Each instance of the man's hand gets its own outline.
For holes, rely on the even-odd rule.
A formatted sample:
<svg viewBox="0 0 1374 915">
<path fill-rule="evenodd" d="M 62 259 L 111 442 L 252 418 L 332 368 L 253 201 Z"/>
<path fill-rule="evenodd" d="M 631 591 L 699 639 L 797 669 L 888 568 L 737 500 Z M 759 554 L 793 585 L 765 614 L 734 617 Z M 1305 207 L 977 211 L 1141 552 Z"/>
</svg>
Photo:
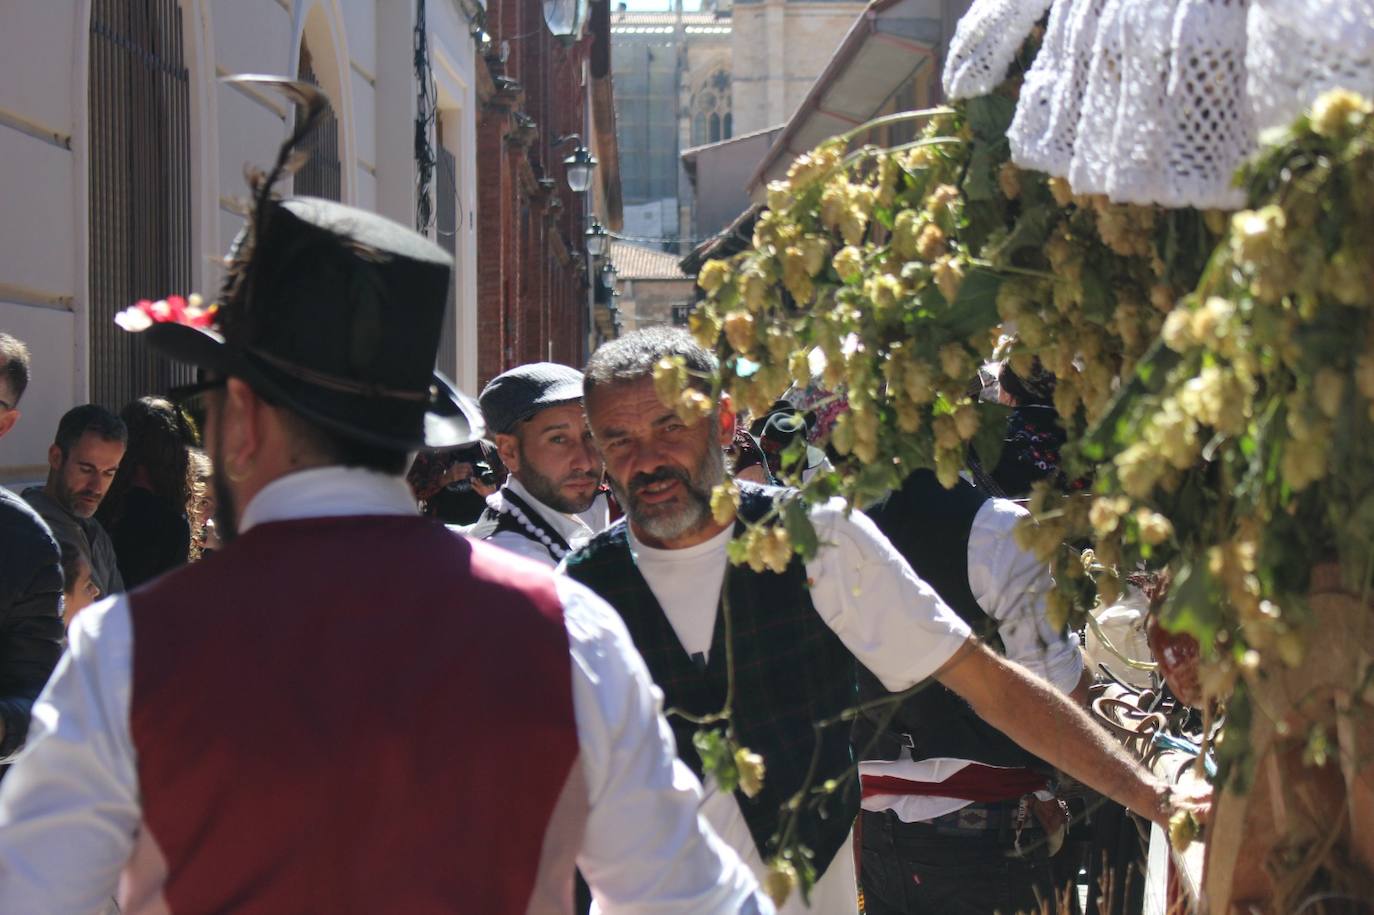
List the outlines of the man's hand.
<svg viewBox="0 0 1374 915">
<path fill-rule="evenodd" d="M 934 675 L 941 683 L 965 699 L 979 715 L 1023 747 L 1078 780 L 1166 828 L 1173 813 L 1189 810 L 1203 823 L 1210 811 L 1211 789 L 1204 784 L 1171 789 L 1141 766 L 1079 707 L 1047 683 L 972 639 Z"/>
</svg>

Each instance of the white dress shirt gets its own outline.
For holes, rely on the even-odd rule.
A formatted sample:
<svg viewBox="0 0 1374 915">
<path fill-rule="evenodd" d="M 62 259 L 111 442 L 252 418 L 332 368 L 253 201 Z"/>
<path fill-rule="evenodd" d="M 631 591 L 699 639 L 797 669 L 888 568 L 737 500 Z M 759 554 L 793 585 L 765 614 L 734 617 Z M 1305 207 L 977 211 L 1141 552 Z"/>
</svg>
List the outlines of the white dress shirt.
<svg viewBox="0 0 1374 915">
<path fill-rule="evenodd" d="M 971 635 L 970 629 L 911 568 L 871 520 L 860 512 L 847 515 L 839 499 L 811 510 L 822 548 L 806 565 L 814 608 L 852 653 L 893 691 L 905 689 L 930 676 L 962 647 Z M 665 550 L 648 547 L 630 533 L 630 547 L 640 570 L 688 653 L 709 653 L 733 529 L 728 528 L 710 540 L 686 549 Z M 797 893 L 780 909 L 780 915 L 839 915 L 857 912 L 856 876 L 848 842 L 842 846 L 812 891 L 809 909 Z M 766 868 L 733 793 L 723 792 L 708 778 L 702 811 L 715 830 L 762 877 Z"/>
<path fill-rule="evenodd" d="M 772 905 L 758 893 L 753 875 L 699 817 L 700 786 L 676 756 L 672 733 L 661 713 L 661 699 L 617 614 L 597 596 L 568 578 L 556 582 L 570 644 L 573 704 L 590 812 L 577 862 L 606 913 L 771 913 Z M 82 612 L 72 629 L 70 647 L 33 710 L 33 729 L 27 746 L 0 789 L 0 912 L 10 915 L 103 912 L 124 871 L 123 899 L 157 900 L 157 887 L 138 886 L 137 848 L 156 841 L 141 826 L 136 750 L 130 732 L 133 639 L 128 600 L 122 594 Z M 271 483 L 246 507 L 240 529 L 275 521 L 313 517 L 415 514 L 417 505 L 403 479 L 334 466 L 295 473 Z M 126 906 L 125 913 L 157 910 Z"/>
<path fill-rule="evenodd" d="M 499 490 L 487 498 L 487 504 L 495 512 L 507 511 L 503 495 L 508 489 L 535 510 L 543 520 L 565 540 L 573 550 L 585 544 L 599 529 L 594 529 L 585 519 L 589 516 L 594 518 L 607 516 L 604 498 L 600 496 L 586 512 L 580 515 L 562 513 L 548 506 L 530 493 L 512 474 Z M 542 542 L 514 531 L 500 531 L 493 534 L 495 523 L 484 519 L 464 529 L 468 535 L 491 543 L 552 568 L 557 566 L 561 557 L 556 558 Z"/>
<path fill-rule="evenodd" d="M 1007 656 L 1066 693 L 1073 691 L 1083 672 L 1083 660 L 1076 634 L 1058 632 L 1050 625 L 1045 611 L 1047 593 L 1054 587 L 1048 566 L 1016 543 L 1015 528 L 1030 513 L 1007 499 L 990 499 L 979 508 L 970 531 L 967 555 L 969 586 L 983 612 L 996 621 Z M 942 758 L 914 761 L 908 757 L 889 761 L 863 761 L 860 766 L 861 775 L 884 776 L 933 783 L 942 782 L 970 764 L 967 760 Z M 892 810 L 905 822 L 923 821 L 958 810 L 970 802 L 961 799 L 912 795 L 874 795 L 864 799 L 862 808 L 873 811 Z"/>
</svg>

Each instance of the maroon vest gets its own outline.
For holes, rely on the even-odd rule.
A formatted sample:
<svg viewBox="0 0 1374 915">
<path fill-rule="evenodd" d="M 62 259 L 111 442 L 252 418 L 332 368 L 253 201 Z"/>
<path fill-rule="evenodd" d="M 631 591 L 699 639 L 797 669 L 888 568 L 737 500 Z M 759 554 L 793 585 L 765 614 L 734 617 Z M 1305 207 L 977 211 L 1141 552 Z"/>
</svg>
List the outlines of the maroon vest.
<svg viewBox="0 0 1374 915">
<path fill-rule="evenodd" d="M 165 897 L 173 912 L 293 912 L 518 913 L 529 907 L 550 820 L 578 756 L 568 641 L 551 572 L 419 518 L 374 516 L 270 523 L 253 529 L 216 555 L 140 588 L 130 597 L 134 637 L 132 727 L 146 827 L 167 861 Z M 557 879 L 571 887 L 571 860 L 559 860 Z"/>
</svg>

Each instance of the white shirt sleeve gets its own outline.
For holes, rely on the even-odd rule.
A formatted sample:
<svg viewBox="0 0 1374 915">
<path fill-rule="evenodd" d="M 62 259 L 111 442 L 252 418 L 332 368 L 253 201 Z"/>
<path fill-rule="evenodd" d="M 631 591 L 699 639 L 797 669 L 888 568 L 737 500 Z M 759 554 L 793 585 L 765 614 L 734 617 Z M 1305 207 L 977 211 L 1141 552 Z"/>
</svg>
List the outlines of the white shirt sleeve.
<svg viewBox="0 0 1374 915">
<path fill-rule="evenodd" d="M 1077 685 L 1083 669 L 1083 660 L 1076 634 L 1056 631 L 1049 623 L 1046 613 L 1046 596 L 1054 585 L 1048 565 L 1015 543 L 1015 528 L 1030 513 L 1009 500 L 991 499 L 979 509 L 970 532 L 968 550 L 968 579 L 972 593 L 984 611 L 995 620 L 1008 658 L 1022 665 L 1066 693 Z"/>
<path fill-rule="evenodd" d="M 0 787 L 0 911 L 10 915 L 105 912 L 132 851 L 141 817 L 135 755 L 129 728 L 131 689 L 132 638 L 127 598 L 117 595 L 82 611 L 69 633 L 70 645 L 33 709 L 33 722 L 28 744 Z"/>
<path fill-rule="evenodd" d="M 590 803 L 589 818 L 578 863 L 603 913 L 614 915 L 625 913 L 770 913 L 773 906 L 758 892 L 755 878 L 732 849 L 720 840 L 700 816 L 701 786 L 677 756 L 673 735 L 661 712 L 662 694 L 654 685 L 620 618 L 604 601 L 579 583 L 560 575 L 558 582 L 572 654 L 574 707 Z"/>
<path fill-rule="evenodd" d="M 902 691 L 929 677 L 960 649 L 972 634 L 969 628 L 911 568 L 908 563 L 868 517 L 856 510 L 846 517 L 842 500 L 837 499 L 813 509 L 811 516 L 822 544 L 816 556 L 807 565 L 813 603 L 819 614 L 856 657 L 891 691 Z"/>
</svg>

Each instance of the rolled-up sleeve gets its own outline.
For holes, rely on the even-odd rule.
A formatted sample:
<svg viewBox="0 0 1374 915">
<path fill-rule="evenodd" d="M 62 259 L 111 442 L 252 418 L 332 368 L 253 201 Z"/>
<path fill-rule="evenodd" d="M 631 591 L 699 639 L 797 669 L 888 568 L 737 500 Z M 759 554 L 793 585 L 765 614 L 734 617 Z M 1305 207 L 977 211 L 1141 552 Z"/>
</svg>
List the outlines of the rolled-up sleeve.
<svg viewBox="0 0 1374 915">
<path fill-rule="evenodd" d="M 972 634 L 969 628 L 916 573 L 871 520 L 859 510 L 846 515 L 842 501 L 834 500 L 813 510 L 811 516 L 822 545 L 807 567 L 813 603 L 824 620 L 856 657 L 891 691 L 902 691 L 931 676 L 963 646 Z"/>
<path fill-rule="evenodd" d="M 773 908 L 759 892 L 753 874 L 698 814 L 701 786 L 677 756 L 673 735 L 661 712 L 662 694 L 654 685 L 621 620 L 603 600 L 578 583 L 560 576 L 558 583 L 572 654 L 574 709 L 588 793 L 589 817 L 578 862 L 601 911 L 609 915 L 666 915 L 670 913 L 767 913 Z"/>
<path fill-rule="evenodd" d="M 78 617 L 70 632 L 70 647 L 35 705 L 29 742 L 0 787 L 0 910 L 9 915 L 104 912 L 133 848 L 140 817 L 135 756 L 129 729 L 132 645 L 127 599 L 117 596 L 89 608 Z"/>
</svg>

